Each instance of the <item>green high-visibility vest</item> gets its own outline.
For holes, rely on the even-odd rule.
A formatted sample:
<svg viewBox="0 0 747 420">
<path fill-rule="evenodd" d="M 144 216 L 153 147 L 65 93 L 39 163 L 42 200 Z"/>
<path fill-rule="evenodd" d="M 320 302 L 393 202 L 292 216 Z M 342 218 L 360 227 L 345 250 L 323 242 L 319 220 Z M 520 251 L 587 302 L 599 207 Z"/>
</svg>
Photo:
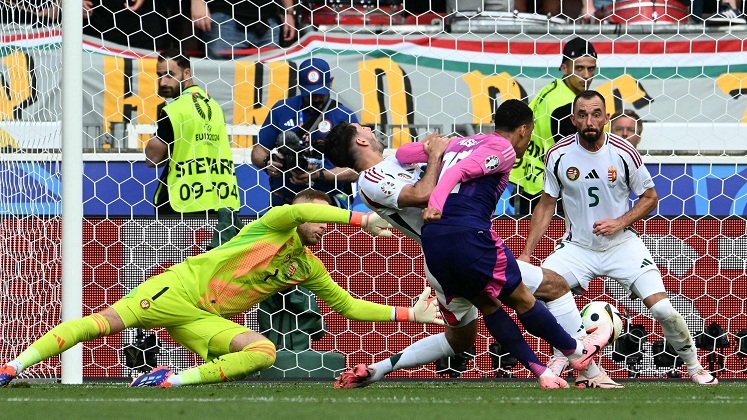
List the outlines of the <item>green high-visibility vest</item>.
<svg viewBox="0 0 747 420">
<path fill-rule="evenodd" d="M 555 144 L 556 139 L 571 134 L 575 131 L 569 122 L 561 123 L 570 117 L 572 103 L 576 95 L 561 79 L 557 79 L 542 89 L 529 105 L 534 114 L 534 130 L 526 152 L 521 161 L 517 160 L 510 174 L 510 181 L 522 188 L 525 192 L 535 195 L 543 191 L 544 163 L 545 152 Z"/>
<path fill-rule="evenodd" d="M 236 210 L 240 208 L 239 194 L 231 148 L 226 129 L 225 117 L 220 105 L 197 86 L 190 86 L 178 98 L 164 107 L 164 111 L 168 116 L 173 129 L 174 141 L 168 166 L 167 185 L 170 205 L 175 212 L 185 213 L 228 208 Z M 159 197 L 158 190 L 155 196 Z M 159 190 L 164 186 L 160 184 Z"/>
</svg>

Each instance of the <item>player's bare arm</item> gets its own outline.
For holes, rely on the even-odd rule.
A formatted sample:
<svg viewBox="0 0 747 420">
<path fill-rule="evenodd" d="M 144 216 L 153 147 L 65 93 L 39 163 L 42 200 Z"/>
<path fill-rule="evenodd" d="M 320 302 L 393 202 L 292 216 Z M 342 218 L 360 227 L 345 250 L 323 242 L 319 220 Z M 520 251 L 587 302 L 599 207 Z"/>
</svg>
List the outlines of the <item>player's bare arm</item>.
<svg viewBox="0 0 747 420">
<path fill-rule="evenodd" d="M 157 137 L 153 137 L 147 144 L 145 149 L 146 161 L 147 166 L 153 167 L 167 160 L 168 156 L 168 145 L 161 140 L 161 139 Z"/>
<path fill-rule="evenodd" d="M 607 219 L 596 221 L 593 227 L 593 233 L 597 235 L 608 236 L 613 235 L 645 217 L 655 208 L 658 202 L 658 194 L 654 188 L 649 188 L 641 195 L 635 205 L 627 212 L 617 219 Z"/>
<path fill-rule="evenodd" d="M 423 176 L 419 181 L 412 185 L 405 186 L 401 191 L 398 197 L 398 204 L 400 208 L 409 207 L 415 207 L 424 208 L 427 204 L 431 193 L 435 187 L 440 171 L 443 154 L 449 142 L 449 138 L 432 135 L 425 139 L 429 144 L 423 144 L 424 149 L 428 154 L 428 164 Z"/>
<path fill-rule="evenodd" d="M 530 258 L 540 239 L 545 233 L 550 223 L 556 207 L 557 198 L 545 193 L 543 193 L 538 204 L 532 214 L 530 228 L 527 237 L 525 247 L 518 259 L 527 262 L 531 262 Z"/>
<path fill-rule="evenodd" d="M 333 178 L 340 182 L 352 182 L 357 181 L 358 177 L 358 173 L 351 168 L 341 167 L 336 167 L 329 169 L 323 169 L 325 177 L 330 176 L 328 177 Z"/>
<path fill-rule="evenodd" d="M 306 170 L 292 170 L 290 173 L 290 182 L 297 185 L 308 185 L 310 181 L 320 181 L 325 180 L 328 182 L 332 181 L 341 182 L 353 182 L 357 180 L 359 175 L 354 169 L 343 167 L 337 167 L 329 169 L 313 164 L 309 164 Z"/>
</svg>

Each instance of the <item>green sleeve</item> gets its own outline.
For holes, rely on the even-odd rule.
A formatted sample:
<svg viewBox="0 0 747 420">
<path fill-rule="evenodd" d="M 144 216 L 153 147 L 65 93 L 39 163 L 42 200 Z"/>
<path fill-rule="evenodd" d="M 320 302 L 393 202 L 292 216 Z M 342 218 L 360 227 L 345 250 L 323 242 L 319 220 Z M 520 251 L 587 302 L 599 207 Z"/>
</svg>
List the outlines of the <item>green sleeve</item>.
<svg viewBox="0 0 747 420">
<path fill-rule="evenodd" d="M 324 204 L 304 203 L 302 204 L 284 205 L 271 208 L 267 213 L 260 218 L 263 224 L 272 229 L 277 230 L 288 230 L 307 222 L 334 223 L 349 224 L 352 212 L 347 210 Z"/>
<path fill-rule="evenodd" d="M 316 296 L 328 304 L 332 310 L 339 313 L 348 319 L 360 321 L 387 322 L 392 322 L 393 307 L 375 303 L 360 299 L 353 298 L 348 292 L 334 282 L 321 261 L 314 257 L 310 257 L 315 260 L 311 262 L 312 266 L 312 273 L 309 279 L 303 282 L 302 285 L 313 292 Z"/>
</svg>

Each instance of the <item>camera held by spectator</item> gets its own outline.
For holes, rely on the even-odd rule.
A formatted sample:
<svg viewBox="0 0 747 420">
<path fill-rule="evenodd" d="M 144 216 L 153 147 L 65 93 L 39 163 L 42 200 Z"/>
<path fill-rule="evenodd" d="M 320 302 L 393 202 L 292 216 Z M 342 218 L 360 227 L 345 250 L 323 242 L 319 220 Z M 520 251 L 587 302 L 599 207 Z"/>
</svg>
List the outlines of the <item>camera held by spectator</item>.
<svg viewBox="0 0 747 420">
<path fill-rule="evenodd" d="M 323 164 L 324 139 L 318 140 L 309 145 L 306 136 L 303 140 L 295 131 L 287 131 L 279 134 L 276 140 L 276 147 L 271 151 L 270 156 L 271 162 L 275 163 L 279 163 L 284 170 L 299 171 L 312 171 L 321 168 Z"/>
<path fill-rule="evenodd" d="M 294 131 L 287 131 L 279 134 L 276 140 L 276 147 L 270 151 L 270 160 L 273 164 L 277 163 L 285 170 L 290 170 L 299 168 L 303 169 L 309 165 L 304 154 L 305 148 L 302 140 Z"/>
</svg>

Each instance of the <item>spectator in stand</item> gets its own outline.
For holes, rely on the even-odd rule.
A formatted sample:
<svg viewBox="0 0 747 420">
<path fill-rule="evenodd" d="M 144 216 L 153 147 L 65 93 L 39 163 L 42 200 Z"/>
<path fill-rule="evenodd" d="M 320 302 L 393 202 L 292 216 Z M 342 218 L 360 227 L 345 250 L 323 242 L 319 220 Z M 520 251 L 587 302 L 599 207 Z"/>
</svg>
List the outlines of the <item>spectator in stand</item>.
<svg viewBox="0 0 747 420">
<path fill-rule="evenodd" d="M 21 25 L 44 25 L 59 24 L 61 16 L 61 0 L 0 0 L 0 23 L 13 23 Z M 83 19 L 87 19 L 91 14 L 95 3 L 91 0 L 83 0 L 82 5 Z M 135 11 L 139 9 L 144 0 L 138 0 L 127 6 L 129 10 Z"/>
<path fill-rule="evenodd" d="M 0 23 L 5 24 L 10 24 L 40 26 L 58 24 L 60 20 L 60 9 L 58 0 L 27 0 L 23 1 L 11 0 L 0 0 Z M 91 6 L 91 0 L 83 0 L 83 6 L 84 20 L 87 16 L 86 10 Z"/>
<path fill-rule="evenodd" d="M 168 14 L 163 7 L 166 2 L 151 0 L 85 0 L 82 5 L 87 13 L 87 23 L 84 24 L 83 33 L 106 41 L 115 43 L 132 48 L 138 48 L 153 51 L 164 49 L 170 41 L 166 28 L 166 18 Z"/>
<path fill-rule="evenodd" d="M 634 111 L 630 109 L 627 109 L 622 112 L 617 112 L 612 115 L 610 121 L 610 132 L 623 138 L 629 141 L 636 149 L 641 140 L 641 136 L 643 129 L 643 121 L 639 115 Z"/>
<path fill-rule="evenodd" d="M 539 0 L 535 5 L 535 13 L 553 17 L 557 16 L 561 16 L 565 13 L 563 1 L 559 0 Z M 531 5 L 535 2 L 530 0 L 525 0 L 527 4 Z M 517 9 L 519 5 L 517 2 Z"/>
<path fill-rule="evenodd" d="M 191 14 L 194 26 L 202 32 L 206 45 L 208 58 L 217 59 L 233 59 L 236 50 L 258 48 L 268 46 L 274 46 L 279 47 L 288 43 L 296 37 L 296 29 L 294 13 L 294 0 L 274 0 L 268 1 L 256 0 L 191 0 Z"/>
<path fill-rule="evenodd" d="M 747 17 L 744 11 L 744 4 L 742 1 L 742 9 L 737 4 L 737 0 L 721 0 L 717 5 L 716 12 L 705 20 L 707 24 L 722 25 L 742 25 L 747 24 Z M 698 0 L 702 3 L 704 0 Z"/>
<path fill-rule="evenodd" d="M 339 207 L 348 207 L 352 191 L 352 183 L 358 179 L 357 173 L 349 168 L 336 167 L 318 152 L 323 152 L 325 140 L 332 127 L 341 122 L 358 123 L 357 117 L 348 107 L 332 99 L 330 89 L 333 80 L 329 64 L 321 58 L 312 58 L 301 62 L 298 73 L 298 81 L 301 94 L 279 101 L 273 106 L 260 129 L 256 145 L 252 148 L 251 159 L 253 164 L 268 174 L 273 206 L 289 204 L 298 192 L 308 188 L 313 188 L 328 193 Z"/>
<path fill-rule="evenodd" d="M 718 25 L 738 25 L 747 24 L 747 20 L 743 10 L 738 7 L 737 0 L 719 0 L 715 8 L 715 13 L 709 17 L 705 19 L 707 24 Z M 595 19 L 603 19 L 611 12 L 607 10 L 614 2 L 614 0 L 583 0 L 583 7 L 580 15 L 583 21 L 590 22 Z M 691 10 L 691 20 L 696 23 L 702 22 L 703 18 L 704 0 L 687 0 L 679 2 L 682 6 Z"/>
<path fill-rule="evenodd" d="M 176 22 L 181 18 L 185 18 L 180 14 L 177 3 L 149 0 L 82 0 L 83 33 L 100 40 L 115 43 L 125 47 L 136 48 L 154 51 L 167 49 L 172 46 L 178 44 L 177 40 L 189 38 L 183 32 L 179 33 Z M 59 25 L 61 20 L 61 0 L 0 0 L 0 23 L 12 23 L 22 25 L 40 26 Z M 166 19 L 169 19 L 169 27 L 166 26 Z"/>
</svg>

